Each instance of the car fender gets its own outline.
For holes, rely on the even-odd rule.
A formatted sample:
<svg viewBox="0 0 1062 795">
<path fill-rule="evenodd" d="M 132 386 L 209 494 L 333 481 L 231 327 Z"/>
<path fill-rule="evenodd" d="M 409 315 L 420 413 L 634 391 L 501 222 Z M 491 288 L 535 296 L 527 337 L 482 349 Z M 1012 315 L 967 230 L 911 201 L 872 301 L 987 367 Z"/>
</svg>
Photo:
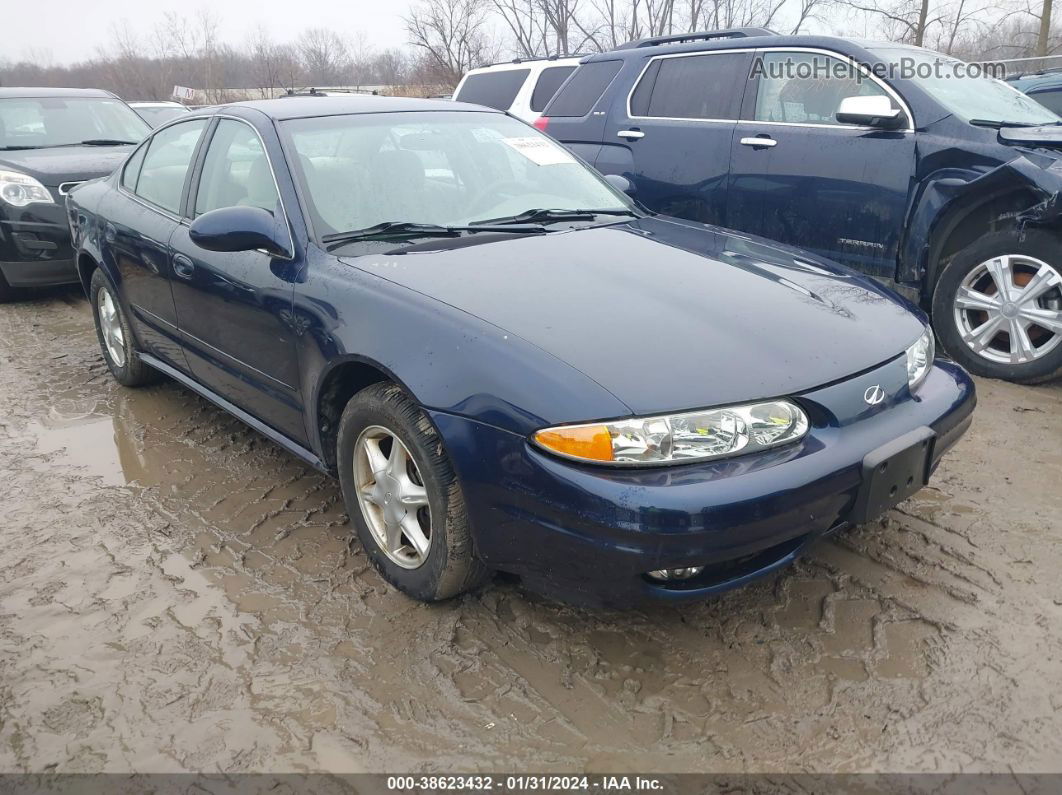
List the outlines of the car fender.
<svg viewBox="0 0 1062 795">
<path fill-rule="evenodd" d="M 324 452 L 320 406 L 323 387 L 337 367 L 351 362 L 367 364 L 407 390 L 424 409 L 465 417 L 524 436 L 547 425 L 629 416 L 632 410 L 608 390 L 575 368 L 520 337 L 464 311 L 341 261 L 331 265 L 314 266 L 319 274 L 296 288 L 293 321 L 296 325 L 302 389 L 307 412 L 307 429 L 318 452 Z"/>
<path fill-rule="evenodd" d="M 1027 151 L 1009 161 L 987 171 L 947 168 L 936 171 L 924 178 L 908 215 L 907 230 L 901 246 L 900 268 L 898 281 L 906 283 L 924 283 L 926 293 L 930 292 L 938 274 L 933 271 L 939 255 L 952 232 L 972 213 L 990 203 L 1010 194 L 1027 191 L 1038 199 L 1015 208 L 1015 221 L 1020 229 L 1027 224 L 1042 226 L 1057 225 L 1062 214 L 1062 206 L 1058 198 L 1062 190 L 1062 170 L 1056 168 L 1057 158 L 1031 151 Z"/>
</svg>

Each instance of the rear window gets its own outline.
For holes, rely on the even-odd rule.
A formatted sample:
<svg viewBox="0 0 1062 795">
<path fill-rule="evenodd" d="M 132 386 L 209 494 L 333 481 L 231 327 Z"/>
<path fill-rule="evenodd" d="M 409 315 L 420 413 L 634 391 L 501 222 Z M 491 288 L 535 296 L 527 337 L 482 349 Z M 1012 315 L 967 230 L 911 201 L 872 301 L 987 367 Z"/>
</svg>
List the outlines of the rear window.
<svg viewBox="0 0 1062 795">
<path fill-rule="evenodd" d="M 739 93 L 733 87 L 743 85 L 747 58 L 746 53 L 721 53 L 709 55 L 658 59 L 648 68 L 631 96 L 631 114 L 637 116 L 696 119 L 737 119 Z"/>
<path fill-rule="evenodd" d="M 547 67 L 541 73 L 534 89 L 531 100 L 530 107 L 533 112 L 541 112 L 563 83 L 574 70 L 576 66 Z"/>
<path fill-rule="evenodd" d="M 455 97 L 456 101 L 467 102 L 482 105 L 500 110 L 508 110 L 529 74 L 530 69 L 511 69 L 469 75 Z"/>
<path fill-rule="evenodd" d="M 546 115 L 553 117 L 573 117 L 587 115 L 618 73 L 622 65 L 622 61 L 600 61 L 581 65 L 575 73 L 546 108 Z"/>
</svg>

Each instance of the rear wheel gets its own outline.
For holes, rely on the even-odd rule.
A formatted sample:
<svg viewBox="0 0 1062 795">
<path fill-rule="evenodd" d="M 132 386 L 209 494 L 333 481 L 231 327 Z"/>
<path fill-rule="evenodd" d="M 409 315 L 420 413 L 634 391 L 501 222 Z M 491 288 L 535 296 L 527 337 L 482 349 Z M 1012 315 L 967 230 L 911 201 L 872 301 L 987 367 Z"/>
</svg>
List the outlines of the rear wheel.
<svg viewBox="0 0 1062 795">
<path fill-rule="evenodd" d="M 379 382 L 357 393 L 349 402 L 340 421 L 337 444 L 339 476 L 348 515 L 372 563 L 387 581 L 413 598 L 429 602 L 446 599 L 471 589 L 484 581 L 490 572 L 476 559 L 462 491 L 438 434 L 416 402 L 400 386 Z"/>
<path fill-rule="evenodd" d="M 1056 236 L 1041 230 L 1028 230 L 1023 233 L 1002 232 L 984 236 L 958 253 L 944 271 L 935 288 L 933 302 L 934 326 L 945 349 L 961 364 L 975 374 L 1023 383 L 1036 383 L 1062 376 L 1062 241 Z"/>
<path fill-rule="evenodd" d="M 134 338 L 126 315 L 118 299 L 116 290 L 102 270 L 98 269 L 93 273 L 90 285 L 90 298 L 97 334 L 105 361 L 116 380 L 125 386 L 134 387 L 153 382 L 158 379 L 158 374 L 141 360 L 134 346 Z"/>
</svg>

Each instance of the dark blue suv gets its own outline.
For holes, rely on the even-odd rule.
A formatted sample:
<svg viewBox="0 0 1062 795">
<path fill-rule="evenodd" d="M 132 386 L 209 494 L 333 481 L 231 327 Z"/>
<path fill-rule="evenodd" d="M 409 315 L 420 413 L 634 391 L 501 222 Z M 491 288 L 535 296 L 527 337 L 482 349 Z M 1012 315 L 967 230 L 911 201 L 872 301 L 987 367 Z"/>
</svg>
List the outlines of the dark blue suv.
<svg viewBox="0 0 1062 795">
<path fill-rule="evenodd" d="M 626 176 L 636 197 L 652 210 L 789 243 L 838 261 L 887 283 L 932 310 L 939 339 L 954 357 L 975 373 L 1023 382 L 1044 381 L 1062 374 L 1062 248 L 1059 244 L 1062 182 L 1062 119 L 1002 81 L 973 74 L 970 65 L 917 47 L 816 36 L 784 36 L 749 28 L 642 40 L 584 60 L 551 102 L 537 124 L 604 173 Z"/>
</svg>

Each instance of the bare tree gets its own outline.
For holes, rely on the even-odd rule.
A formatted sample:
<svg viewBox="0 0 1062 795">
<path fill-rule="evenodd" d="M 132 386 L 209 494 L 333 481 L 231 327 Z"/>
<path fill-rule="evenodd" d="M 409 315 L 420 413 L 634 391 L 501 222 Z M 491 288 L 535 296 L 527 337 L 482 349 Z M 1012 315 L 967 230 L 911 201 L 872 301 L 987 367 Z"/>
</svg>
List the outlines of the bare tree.
<svg viewBox="0 0 1062 795">
<path fill-rule="evenodd" d="M 298 40 L 297 47 L 308 79 L 326 85 L 339 85 L 345 81 L 351 64 L 350 53 L 346 43 L 334 31 L 323 28 L 311 28 L 304 31 Z"/>
<path fill-rule="evenodd" d="M 919 46 L 928 46 L 931 34 L 936 29 L 936 41 L 953 47 L 963 29 L 973 18 L 975 14 L 991 14 L 991 5 L 981 5 L 977 11 L 972 11 L 969 0 L 954 0 L 950 3 L 933 0 L 838 0 L 838 5 L 844 6 L 877 21 L 879 34 L 889 40 L 909 43 Z"/>
<path fill-rule="evenodd" d="M 450 84 L 456 84 L 464 72 L 496 57 L 496 49 L 490 41 L 486 31 L 487 7 L 485 0 L 421 0 L 405 19 L 406 27 L 412 45 L 422 51 L 441 79 Z"/>
</svg>

